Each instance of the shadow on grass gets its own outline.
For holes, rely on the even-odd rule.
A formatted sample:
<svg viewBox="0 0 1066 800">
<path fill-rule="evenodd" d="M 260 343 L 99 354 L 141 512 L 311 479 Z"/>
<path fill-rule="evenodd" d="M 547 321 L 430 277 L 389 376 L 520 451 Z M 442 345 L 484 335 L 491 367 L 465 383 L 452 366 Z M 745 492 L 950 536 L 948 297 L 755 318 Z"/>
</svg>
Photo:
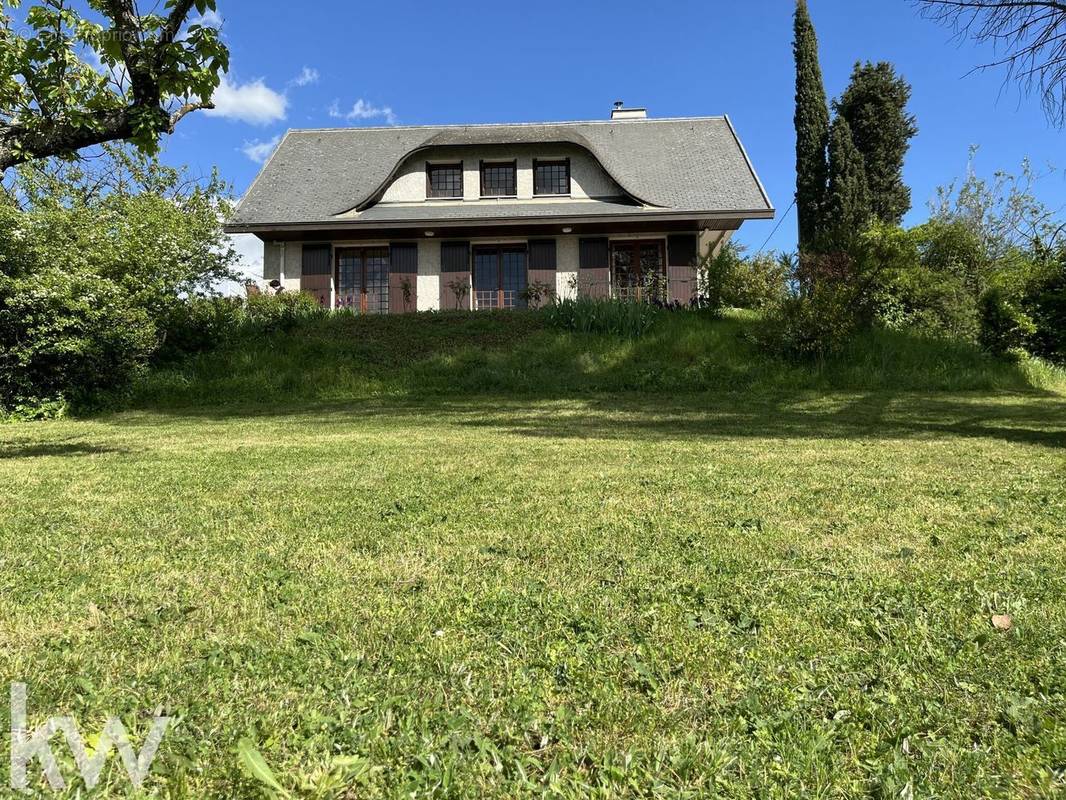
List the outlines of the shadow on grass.
<svg viewBox="0 0 1066 800">
<path fill-rule="evenodd" d="M 986 439 L 1052 448 L 1066 448 L 1066 397 L 1038 392 L 966 393 L 948 394 L 877 391 L 861 393 L 798 393 L 756 398 L 737 394 L 659 395 L 619 394 L 564 398 L 497 396 L 404 398 L 252 407 L 153 411 L 114 415 L 107 421 L 122 426 L 152 426 L 187 421 L 284 418 L 286 428 L 301 434 L 334 428 L 339 424 L 417 427 L 430 428 L 444 424 L 469 429 L 473 439 L 479 429 L 532 438 L 662 440 L 760 438 L 777 439 L 888 439 L 954 437 Z"/>
<path fill-rule="evenodd" d="M 0 444 L 0 460 L 42 457 L 73 457 L 126 452 L 118 448 L 96 445 L 84 442 L 50 443 L 41 443 L 12 443 Z"/>
</svg>

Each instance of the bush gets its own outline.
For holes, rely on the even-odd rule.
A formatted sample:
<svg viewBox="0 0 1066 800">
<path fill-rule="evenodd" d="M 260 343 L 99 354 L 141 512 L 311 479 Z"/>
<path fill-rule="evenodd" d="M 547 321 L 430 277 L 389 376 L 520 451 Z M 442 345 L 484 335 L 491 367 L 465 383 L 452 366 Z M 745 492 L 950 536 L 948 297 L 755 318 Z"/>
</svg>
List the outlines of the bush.
<svg viewBox="0 0 1066 800">
<path fill-rule="evenodd" d="M 607 299 L 580 298 L 566 299 L 546 307 L 541 313 L 546 314 L 551 325 L 561 329 L 584 333 L 596 333 L 633 338 L 640 337 L 652 327 L 659 313 L 658 309 L 646 303 Z"/>
<path fill-rule="evenodd" d="M 939 273 L 915 264 L 895 270 L 882 281 L 877 293 L 877 315 L 886 328 L 894 330 L 908 330 L 944 338 L 954 338 L 971 342 L 975 340 L 979 329 L 977 307 L 963 280 L 952 273 Z"/>
<path fill-rule="evenodd" d="M 808 293 L 789 297 L 779 302 L 768 314 L 761 330 L 757 335 L 758 344 L 766 351 L 787 359 L 799 361 L 825 358 L 839 353 L 858 329 L 860 317 L 856 313 L 853 295 L 845 285 L 828 284 Z"/>
<path fill-rule="evenodd" d="M 321 316 L 328 313 L 312 295 L 302 292 L 284 292 L 277 295 L 267 294 L 253 295 L 247 298 L 245 308 L 248 323 L 263 332 L 290 331 L 301 321 L 311 317 Z"/>
<path fill-rule="evenodd" d="M 763 309 L 783 300 L 787 293 L 787 282 L 792 269 L 787 256 L 781 256 L 771 253 L 759 253 L 750 257 L 745 257 L 741 246 L 729 241 L 714 255 L 703 259 L 697 268 L 697 295 L 694 305 L 716 311 L 728 307 Z"/>
<path fill-rule="evenodd" d="M 1058 256 L 1058 262 L 1030 286 L 1024 300 L 1024 306 L 1036 328 L 1029 336 L 1027 346 L 1035 354 L 1053 361 L 1066 362 L 1066 251 Z"/>
<path fill-rule="evenodd" d="M 163 359 L 207 351 L 230 339 L 248 319 L 244 302 L 238 297 L 192 297 L 168 308 L 161 321 L 161 332 L 162 344 L 159 356 Z"/>
<path fill-rule="evenodd" d="M 1031 319 L 1018 305 L 1007 298 L 1002 290 L 994 288 L 985 292 L 980 301 L 980 314 L 981 322 L 979 342 L 984 349 L 995 355 L 1003 355 L 1014 349 L 1022 348 L 1029 337 L 1036 332 L 1036 327 Z"/>
<path fill-rule="evenodd" d="M 101 389 L 123 389 L 146 364 L 157 343 L 155 327 L 143 308 L 136 307 L 133 300 L 111 281 L 90 273 L 68 273 L 57 268 L 20 277 L 0 276 L 0 404 L 8 409 L 37 403 L 43 398 L 83 399 Z"/>
</svg>

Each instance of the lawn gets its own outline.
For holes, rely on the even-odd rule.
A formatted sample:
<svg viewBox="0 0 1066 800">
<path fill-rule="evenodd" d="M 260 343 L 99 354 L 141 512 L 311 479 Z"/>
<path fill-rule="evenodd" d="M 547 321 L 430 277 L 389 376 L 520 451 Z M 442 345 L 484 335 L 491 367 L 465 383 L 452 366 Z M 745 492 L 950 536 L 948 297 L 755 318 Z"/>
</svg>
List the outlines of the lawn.
<svg viewBox="0 0 1066 800">
<path fill-rule="evenodd" d="M 916 391 L 900 366 L 860 391 L 853 363 L 812 373 L 762 365 L 741 371 L 730 320 L 666 342 L 616 345 L 528 328 L 485 327 L 479 353 L 439 351 L 414 333 L 390 355 L 334 354 L 334 385 L 322 347 L 290 336 L 252 358 L 212 356 L 153 375 L 127 410 L 78 419 L 0 427 L 0 678 L 29 684 L 31 724 L 69 712 L 86 733 L 116 713 L 140 741 L 156 709 L 181 719 L 166 735 L 144 791 L 161 797 L 257 797 L 264 789 L 240 765 L 238 741 L 250 740 L 283 786 L 299 796 L 398 797 L 668 796 L 673 797 L 1052 797 L 1066 792 L 1066 393 L 1026 385 L 1014 368 L 973 361 L 978 390 Z M 646 390 L 606 391 L 622 363 L 614 348 L 636 362 L 667 347 L 689 352 L 675 392 L 645 374 Z M 273 385 L 269 366 L 288 346 L 311 356 Z M 129 782 L 114 756 L 97 793 L 125 794 Z M 8 748 L 6 697 L 0 701 L 0 749 Z M 555 375 L 537 361 L 532 350 L 555 352 Z M 455 377 L 481 369 L 482 391 Z M 1012 615 L 1009 632 L 992 627 L 993 614 Z M 70 794 L 80 789 L 67 758 Z M 526 353 L 520 370 L 507 353 Z"/>
</svg>

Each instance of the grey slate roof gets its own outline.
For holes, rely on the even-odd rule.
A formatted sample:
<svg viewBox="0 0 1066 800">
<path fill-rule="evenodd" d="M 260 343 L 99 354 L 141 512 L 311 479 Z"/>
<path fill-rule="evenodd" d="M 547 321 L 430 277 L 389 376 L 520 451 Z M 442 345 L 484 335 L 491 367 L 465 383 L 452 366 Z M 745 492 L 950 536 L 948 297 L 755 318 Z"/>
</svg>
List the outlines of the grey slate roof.
<svg viewBox="0 0 1066 800">
<path fill-rule="evenodd" d="M 559 206 L 567 206 L 566 214 L 572 214 L 576 203 L 480 204 L 374 207 L 373 202 L 408 155 L 438 146 L 567 143 L 586 148 L 630 197 L 633 204 L 610 202 L 587 204 L 589 215 L 632 214 L 637 211 L 703 214 L 765 214 L 773 209 L 727 117 L 562 123 L 294 130 L 287 134 L 237 208 L 227 228 L 238 231 L 247 227 L 331 222 L 344 213 L 344 223 L 380 222 L 386 220 L 484 219 L 503 216 L 524 218 L 565 215 Z"/>
</svg>

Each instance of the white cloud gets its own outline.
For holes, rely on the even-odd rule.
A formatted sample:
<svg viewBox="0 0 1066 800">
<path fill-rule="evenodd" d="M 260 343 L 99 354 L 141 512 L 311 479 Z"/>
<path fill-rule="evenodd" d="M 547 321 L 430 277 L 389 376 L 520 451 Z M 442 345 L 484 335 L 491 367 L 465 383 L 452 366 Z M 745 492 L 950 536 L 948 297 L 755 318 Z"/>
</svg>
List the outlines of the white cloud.
<svg viewBox="0 0 1066 800">
<path fill-rule="evenodd" d="M 318 70 L 310 67 L 304 66 L 300 74 L 290 81 L 288 85 L 291 87 L 303 87 L 317 83 L 320 77 Z"/>
<path fill-rule="evenodd" d="M 209 115 L 261 125 L 285 119 L 288 103 L 286 96 L 266 86 L 262 79 L 239 85 L 232 82 L 227 75 L 223 75 L 219 86 L 215 91 L 212 98 L 215 108 L 203 112 Z"/>
<path fill-rule="evenodd" d="M 264 247 L 262 241 L 252 234 L 236 234 L 228 236 L 229 242 L 239 256 L 238 262 L 234 266 L 235 271 L 242 276 L 242 280 L 249 280 L 261 285 L 263 274 Z M 243 282 L 227 282 L 221 284 L 218 288 L 223 294 L 238 296 L 243 295 L 245 291 Z"/>
<path fill-rule="evenodd" d="M 359 98 L 348 112 L 340 111 L 339 101 L 334 101 L 328 112 L 330 117 L 350 121 L 382 118 L 389 125 L 396 125 L 398 120 L 391 107 L 377 107 L 361 98 Z"/>
<path fill-rule="evenodd" d="M 273 152 L 279 143 L 281 137 L 278 135 L 267 141 L 246 141 L 240 150 L 252 161 L 258 163 L 264 163 Z"/>
<path fill-rule="evenodd" d="M 209 9 L 201 16 L 190 20 L 190 24 L 196 24 L 205 27 L 209 27 L 219 29 L 222 27 L 224 20 L 215 10 Z"/>
</svg>

